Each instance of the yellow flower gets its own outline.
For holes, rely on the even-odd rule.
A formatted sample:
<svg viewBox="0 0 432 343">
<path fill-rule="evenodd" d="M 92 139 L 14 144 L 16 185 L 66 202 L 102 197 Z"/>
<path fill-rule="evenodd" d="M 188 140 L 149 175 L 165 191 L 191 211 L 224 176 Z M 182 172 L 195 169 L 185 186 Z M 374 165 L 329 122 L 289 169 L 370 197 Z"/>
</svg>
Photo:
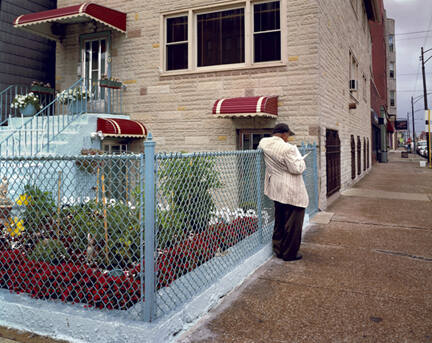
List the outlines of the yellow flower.
<svg viewBox="0 0 432 343">
<path fill-rule="evenodd" d="M 13 218 L 8 218 L 8 220 L 5 224 L 6 229 L 8 233 L 9 233 L 11 237 L 19 236 L 25 229 L 24 225 L 23 224 L 23 220 L 19 220 L 19 218 L 15 217 Z"/>
<path fill-rule="evenodd" d="M 23 205 L 27 206 L 29 202 L 31 199 L 31 197 L 25 193 L 21 195 L 20 195 L 16 202 L 17 204 L 21 206 Z"/>
</svg>

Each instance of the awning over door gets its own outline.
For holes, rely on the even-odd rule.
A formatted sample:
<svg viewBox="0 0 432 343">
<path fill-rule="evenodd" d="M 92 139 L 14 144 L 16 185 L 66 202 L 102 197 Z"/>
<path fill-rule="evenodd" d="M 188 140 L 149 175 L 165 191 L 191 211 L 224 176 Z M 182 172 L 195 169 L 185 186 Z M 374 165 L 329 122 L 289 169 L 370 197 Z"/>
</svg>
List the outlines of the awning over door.
<svg viewBox="0 0 432 343">
<path fill-rule="evenodd" d="M 103 136 L 110 137 L 122 137 L 141 138 L 145 138 L 147 135 L 147 130 L 143 123 L 139 121 L 126 119 L 112 118 L 97 118 L 97 131 L 102 133 Z"/>
<path fill-rule="evenodd" d="M 260 97 L 240 97 L 236 98 L 220 99 L 215 102 L 213 106 L 213 114 L 214 114 L 220 117 L 256 117 L 254 116 L 263 117 L 276 117 L 278 113 L 278 97 L 276 96 L 268 97 L 262 96 Z"/>
<path fill-rule="evenodd" d="M 39 12 L 26 14 L 22 15 L 15 19 L 14 23 L 14 27 L 23 29 L 30 32 L 37 34 L 49 39 L 57 40 L 64 35 L 64 25 L 78 23 L 89 22 L 93 20 L 120 32 L 126 33 L 126 13 L 120 12 L 116 10 L 92 3 L 84 3 L 76 5 Z"/>
</svg>

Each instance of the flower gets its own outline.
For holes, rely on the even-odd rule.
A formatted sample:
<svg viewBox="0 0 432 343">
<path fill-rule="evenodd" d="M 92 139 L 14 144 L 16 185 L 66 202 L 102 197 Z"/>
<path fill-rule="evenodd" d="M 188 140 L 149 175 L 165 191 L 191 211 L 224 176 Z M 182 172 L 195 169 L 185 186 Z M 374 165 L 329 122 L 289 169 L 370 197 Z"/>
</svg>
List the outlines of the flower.
<svg viewBox="0 0 432 343">
<path fill-rule="evenodd" d="M 36 95 L 32 92 L 29 93 L 24 95 L 19 95 L 19 94 L 15 96 L 10 106 L 11 108 L 16 109 L 22 109 L 26 107 L 26 106 L 30 104 L 34 106 L 38 112 L 41 108 L 38 96 Z"/>
<path fill-rule="evenodd" d="M 31 200 L 31 196 L 27 195 L 29 194 L 23 193 L 25 194 L 20 195 L 18 199 L 16 201 L 17 205 L 23 206 L 22 205 L 26 206 L 28 205 L 30 200 Z"/>
<path fill-rule="evenodd" d="M 78 87 L 74 87 L 76 88 L 72 88 L 62 91 L 63 92 L 57 94 L 57 99 L 62 103 L 68 103 L 73 101 L 85 99 L 89 99 L 92 96 L 90 91 L 89 91 L 84 88 Z"/>
<path fill-rule="evenodd" d="M 20 220 L 16 217 L 13 218 L 9 217 L 5 224 L 5 227 L 10 236 L 12 237 L 21 235 L 21 234 L 25 229 L 23 224 L 23 220 Z"/>
<path fill-rule="evenodd" d="M 49 82 L 45 83 L 41 81 L 35 81 L 37 80 L 33 81 L 32 80 L 31 86 L 38 86 L 47 88 L 51 88 L 51 84 Z"/>
</svg>

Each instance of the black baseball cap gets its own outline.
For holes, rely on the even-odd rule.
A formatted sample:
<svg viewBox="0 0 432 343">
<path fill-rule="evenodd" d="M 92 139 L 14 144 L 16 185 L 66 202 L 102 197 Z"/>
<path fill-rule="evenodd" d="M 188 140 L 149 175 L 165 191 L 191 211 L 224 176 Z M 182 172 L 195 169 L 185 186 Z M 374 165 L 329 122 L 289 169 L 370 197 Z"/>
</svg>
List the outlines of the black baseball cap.
<svg viewBox="0 0 432 343">
<path fill-rule="evenodd" d="M 294 132 L 290 130 L 288 125 L 284 123 L 279 123 L 274 127 L 272 132 L 273 134 L 280 133 L 287 133 L 291 136 L 296 134 Z"/>
</svg>

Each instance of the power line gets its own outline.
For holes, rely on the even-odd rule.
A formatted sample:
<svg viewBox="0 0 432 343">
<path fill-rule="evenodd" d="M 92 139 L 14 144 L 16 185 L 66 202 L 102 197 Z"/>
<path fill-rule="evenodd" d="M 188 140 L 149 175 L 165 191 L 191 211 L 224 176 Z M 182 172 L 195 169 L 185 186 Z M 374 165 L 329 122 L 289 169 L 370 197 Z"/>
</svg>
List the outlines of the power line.
<svg viewBox="0 0 432 343">
<path fill-rule="evenodd" d="M 416 34 L 423 33 L 432 32 L 432 30 L 428 29 L 428 30 L 419 31 L 415 31 L 400 33 L 395 33 L 394 36 L 407 35 Z"/>
</svg>

